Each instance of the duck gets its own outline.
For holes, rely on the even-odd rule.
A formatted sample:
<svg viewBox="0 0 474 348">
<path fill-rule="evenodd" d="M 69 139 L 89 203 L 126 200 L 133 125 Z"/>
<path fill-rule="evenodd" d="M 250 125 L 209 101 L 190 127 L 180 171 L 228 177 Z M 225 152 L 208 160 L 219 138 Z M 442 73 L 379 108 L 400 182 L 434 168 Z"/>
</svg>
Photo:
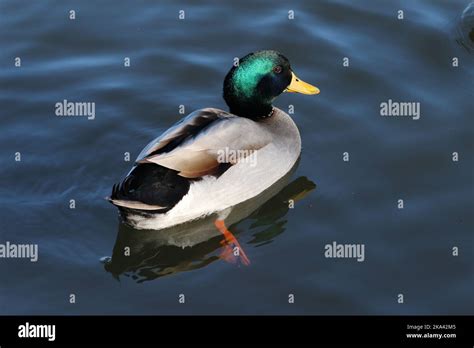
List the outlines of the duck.
<svg viewBox="0 0 474 348">
<path fill-rule="evenodd" d="M 240 248 L 238 242 L 226 226 L 225 219 L 230 213 L 233 207 L 258 195 L 270 187 L 289 172 L 298 160 L 301 152 L 301 137 L 296 124 L 288 114 L 273 105 L 273 101 L 284 92 L 314 95 L 321 93 L 318 88 L 298 78 L 285 55 L 273 50 L 262 50 L 245 55 L 234 64 L 224 78 L 223 97 L 228 107 L 228 111 L 210 107 L 197 110 L 182 119 L 144 147 L 128 174 L 117 184 L 113 185 L 111 195 L 106 199 L 117 207 L 123 220 L 135 229 L 144 230 L 160 230 L 216 214 L 215 226 L 224 236 L 225 241 Z"/>
</svg>

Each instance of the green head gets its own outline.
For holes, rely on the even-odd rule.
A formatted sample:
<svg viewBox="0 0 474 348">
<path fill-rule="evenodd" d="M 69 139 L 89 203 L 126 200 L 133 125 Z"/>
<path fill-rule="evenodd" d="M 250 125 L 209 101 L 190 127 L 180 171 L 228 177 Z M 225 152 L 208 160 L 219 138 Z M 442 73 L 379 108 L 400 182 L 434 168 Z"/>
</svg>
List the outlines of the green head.
<svg viewBox="0 0 474 348">
<path fill-rule="evenodd" d="M 254 118 L 265 117 L 271 113 L 273 100 L 284 91 L 293 92 L 297 92 L 305 94 L 315 94 L 320 93 L 318 89 L 298 79 L 293 72 L 290 66 L 288 59 L 276 51 L 267 50 L 251 53 L 240 59 L 238 66 L 234 66 L 225 77 L 223 95 L 226 102 L 231 112 L 237 115 L 250 118 Z"/>
</svg>

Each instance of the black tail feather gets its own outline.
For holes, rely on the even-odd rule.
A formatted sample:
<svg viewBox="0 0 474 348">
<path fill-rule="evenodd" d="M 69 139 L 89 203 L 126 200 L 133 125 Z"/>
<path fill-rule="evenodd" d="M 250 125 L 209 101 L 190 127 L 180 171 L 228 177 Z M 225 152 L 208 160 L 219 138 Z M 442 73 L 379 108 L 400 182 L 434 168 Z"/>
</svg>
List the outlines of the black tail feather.
<svg viewBox="0 0 474 348">
<path fill-rule="evenodd" d="M 178 175 L 176 171 L 151 163 L 137 164 L 128 175 L 124 179 L 121 183 L 113 185 L 110 200 L 136 201 L 150 205 L 155 205 L 165 207 L 167 211 L 177 204 L 188 191 L 190 184 L 189 180 Z"/>
</svg>

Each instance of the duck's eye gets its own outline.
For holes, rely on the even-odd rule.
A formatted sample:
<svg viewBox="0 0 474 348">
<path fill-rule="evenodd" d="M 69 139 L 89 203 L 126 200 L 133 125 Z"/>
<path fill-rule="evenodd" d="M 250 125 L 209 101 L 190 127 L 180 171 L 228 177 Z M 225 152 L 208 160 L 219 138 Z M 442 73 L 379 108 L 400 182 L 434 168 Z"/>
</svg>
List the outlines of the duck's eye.
<svg viewBox="0 0 474 348">
<path fill-rule="evenodd" d="M 278 65 L 274 67 L 273 70 L 274 73 L 278 74 L 282 72 L 282 67 L 279 65 Z"/>
</svg>

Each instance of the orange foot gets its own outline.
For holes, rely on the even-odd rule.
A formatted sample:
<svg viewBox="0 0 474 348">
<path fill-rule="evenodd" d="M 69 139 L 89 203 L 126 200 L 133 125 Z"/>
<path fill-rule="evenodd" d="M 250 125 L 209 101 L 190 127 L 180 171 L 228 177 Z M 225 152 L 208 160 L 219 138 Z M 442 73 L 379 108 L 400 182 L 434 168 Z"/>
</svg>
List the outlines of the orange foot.
<svg viewBox="0 0 474 348">
<path fill-rule="evenodd" d="M 247 266 L 251 263 L 250 262 L 243 249 L 233 234 L 227 229 L 223 220 L 216 219 L 215 224 L 216 228 L 224 235 L 224 240 L 221 241 L 222 246 L 223 244 L 224 249 L 220 256 L 223 259 L 228 262 L 235 263 L 240 256 L 240 258 L 242 263 Z M 239 249 L 238 250 L 238 257 L 234 252 L 235 248 Z"/>
</svg>

